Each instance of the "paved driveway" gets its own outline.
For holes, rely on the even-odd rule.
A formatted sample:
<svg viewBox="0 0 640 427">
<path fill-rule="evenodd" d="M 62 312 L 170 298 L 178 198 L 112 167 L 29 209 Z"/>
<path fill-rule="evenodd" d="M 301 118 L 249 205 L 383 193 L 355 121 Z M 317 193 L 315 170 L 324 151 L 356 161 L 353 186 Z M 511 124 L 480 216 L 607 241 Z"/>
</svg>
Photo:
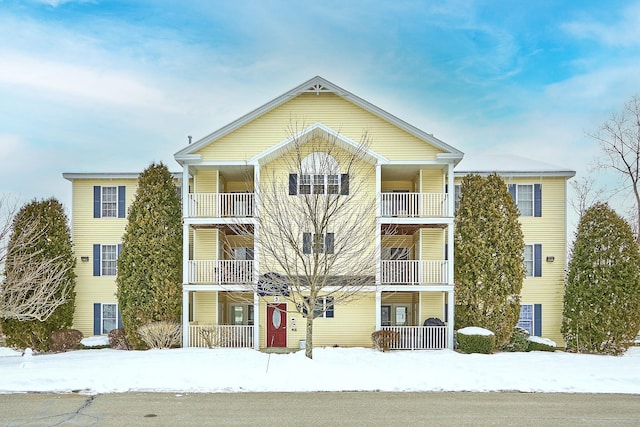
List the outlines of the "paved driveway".
<svg viewBox="0 0 640 427">
<path fill-rule="evenodd" d="M 259 426 L 396 425 L 529 425 L 533 426 L 556 425 L 595 425 L 640 426 L 640 395 L 492 393 L 380 393 L 364 392 L 322 393 L 181 394 L 175 393 L 130 393 L 89 396 L 74 394 L 22 394 L 0 395 L 0 426 L 51 426 L 55 425 L 84 426 L 94 425 L 107 426 Z"/>
</svg>

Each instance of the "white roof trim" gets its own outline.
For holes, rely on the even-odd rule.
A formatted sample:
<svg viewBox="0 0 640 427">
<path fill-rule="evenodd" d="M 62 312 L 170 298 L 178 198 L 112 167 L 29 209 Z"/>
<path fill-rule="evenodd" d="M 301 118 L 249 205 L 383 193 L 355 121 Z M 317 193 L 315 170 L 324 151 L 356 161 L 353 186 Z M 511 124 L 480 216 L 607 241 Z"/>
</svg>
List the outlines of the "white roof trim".
<svg viewBox="0 0 640 427">
<path fill-rule="evenodd" d="M 71 181 L 83 179 L 104 180 L 113 179 L 138 179 L 140 172 L 116 172 L 114 173 L 63 173 L 63 178 Z M 171 172 L 172 177 L 176 179 L 182 178 L 182 172 Z"/>
<path fill-rule="evenodd" d="M 249 164 L 264 164 L 276 158 L 289 151 L 294 141 L 304 139 L 311 135 L 316 131 L 320 131 L 323 136 L 327 139 L 333 139 L 342 148 L 351 151 L 359 148 L 361 144 L 355 141 L 327 126 L 318 122 L 293 135 L 288 137 L 279 143 L 248 160 Z M 367 149 L 364 154 L 372 163 L 385 164 L 390 162 L 387 158 L 369 149 Z"/>
<path fill-rule="evenodd" d="M 404 130 L 414 136 L 446 152 L 463 155 L 463 153 L 433 136 L 407 123 L 393 115 L 345 90 L 321 77 L 317 76 L 254 110 L 234 121 L 177 152 L 174 157 L 180 164 L 185 155 L 192 154 L 212 142 L 232 132 L 302 93 L 333 93 Z"/>
</svg>

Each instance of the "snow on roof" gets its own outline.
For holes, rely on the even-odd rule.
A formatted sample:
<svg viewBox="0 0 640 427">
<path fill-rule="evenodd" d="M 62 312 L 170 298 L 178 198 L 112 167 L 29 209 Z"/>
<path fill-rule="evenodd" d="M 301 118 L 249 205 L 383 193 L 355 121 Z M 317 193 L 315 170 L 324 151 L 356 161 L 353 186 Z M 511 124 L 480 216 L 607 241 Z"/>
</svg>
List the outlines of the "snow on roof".
<svg viewBox="0 0 640 427">
<path fill-rule="evenodd" d="M 455 170 L 455 175 L 461 176 L 473 173 L 483 174 L 498 173 L 502 175 L 526 176 L 535 175 L 560 176 L 571 177 L 575 175 L 575 171 L 562 167 L 540 161 L 509 154 L 466 154 Z"/>
</svg>

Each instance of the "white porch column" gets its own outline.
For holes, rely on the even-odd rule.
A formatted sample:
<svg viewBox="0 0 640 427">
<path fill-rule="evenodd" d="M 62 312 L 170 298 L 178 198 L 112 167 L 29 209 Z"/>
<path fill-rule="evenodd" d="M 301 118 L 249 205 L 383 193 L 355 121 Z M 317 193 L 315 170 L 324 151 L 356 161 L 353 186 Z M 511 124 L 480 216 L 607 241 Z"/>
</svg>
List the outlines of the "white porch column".
<svg viewBox="0 0 640 427">
<path fill-rule="evenodd" d="M 376 321 L 375 329 L 376 331 L 381 329 L 381 291 L 377 290 L 376 293 L 375 300 L 376 298 L 376 318 L 375 323 Z"/>
<path fill-rule="evenodd" d="M 447 293 L 448 297 L 448 320 L 447 324 L 448 346 L 449 350 L 454 348 L 454 331 L 455 327 L 454 320 L 454 290 L 452 289 Z"/>
<path fill-rule="evenodd" d="M 183 165 L 181 189 L 182 197 L 182 217 L 184 218 L 189 216 L 189 206 L 190 202 L 189 197 L 189 167 L 186 163 L 185 165 Z"/>
<path fill-rule="evenodd" d="M 380 223 L 382 199 L 381 194 L 381 165 L 377 163 L 376 168 L 376 220 L 375 243 L 376 253 L 375 282 L 378 287 L 381 282 L 381 259 L 382 255 L 381 238 L 381 223 Z"/>
<path fill-rule="evenodd" d="M 260 335 L 260 310 L 259 312 L 260 305 L 260 301 L 259 296 L 256 289 L 254 292 L 254 327 L 253 334 L 254 350 L 260 350 L 260 341 L 259 343 Z"/>
<path fill-rule="evenodd" d="M 182 296 L 183 300 L 182 301 L 182 320 L 183 332 L 182 336 L 183 340 L 182 345 L 184 348 L 189 347 L 189 343 L 190 339 L 189 334 L 189 291 L 183 289 Z"/>
<path fill-rule="evenodd" d="M 448 165 L 447 176 L 448 197 L 447 198 L 447 212 L 448 212 L 447 216 L 454 217 L 455 199 L 455 193 L 454 170 L 454 163 L 450 162 Z"/>
</svg>

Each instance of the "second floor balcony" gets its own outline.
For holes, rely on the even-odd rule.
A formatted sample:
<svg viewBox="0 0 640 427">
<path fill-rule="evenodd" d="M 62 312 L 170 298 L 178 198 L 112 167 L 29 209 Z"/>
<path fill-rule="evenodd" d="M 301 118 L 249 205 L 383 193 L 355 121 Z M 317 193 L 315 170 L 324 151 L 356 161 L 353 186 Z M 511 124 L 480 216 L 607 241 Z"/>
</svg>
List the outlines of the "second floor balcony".
<svg viewBox="0 0 640 427">
<path fill-rule="evenodd" d="M 188 273 L 189 283 L 196 284 L 251 284 L 254 280 L 254 261 L 246 260 L 190 260 L 188 264 Z"/>
<path fill-rule="evenodd" d="M 450 216 L 448 205 L 448 193 L 421 193 L 399 192 L 393 192 L 391 193 L 380 193 L 381 213 L 382 217 L 432 218 L 445 217 Z"/>
<path fill-rule="evenodd" d="M 449 281 L 447 272 L 448 266 L 448 262 L 443 260 L 383 260 L 381 263 L 380 281 L 382 285 L 416 285 L 445 284 Z"/>
<path fill-rule="evenodd" d="M 188 203 L 188 216 L 194 218 L 194 217 L 205 218 L 241 218 L 252 217 L 255 211 L 254 207 L 255 200 L 254 193 L 190 193 Z"/>
</svg>

